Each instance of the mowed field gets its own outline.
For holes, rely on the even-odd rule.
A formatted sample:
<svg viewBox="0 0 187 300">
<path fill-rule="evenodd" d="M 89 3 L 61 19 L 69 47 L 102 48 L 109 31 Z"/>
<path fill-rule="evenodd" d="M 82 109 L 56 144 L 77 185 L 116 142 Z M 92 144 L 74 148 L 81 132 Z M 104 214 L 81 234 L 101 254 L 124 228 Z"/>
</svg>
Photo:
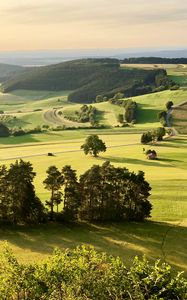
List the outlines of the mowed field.
<svg viewBox="0 0 187 300">
<path fill-rule="evenodd" d="M 145 254 L 151 259 L 158 257 L 163 258 L 178 269 L 187 271 L 187 253 L 186 253 L 187 241 L 187 136 L 179 136 L 165 141 L 152 146 L 158 153 L 159 161 L 148 161 L 145 156 L 142 145 L 139 143 L 140 139 L 140 134 L 126 134 L 118 132 L 113 134 L 109 133 L 100 135 L 108 147 L 106 153 L 102 154 L 97 158 L 86 156 L 80 150 L 80 145 L 84 142 L 84 137 L 74 138 L 70 139 L 72 131 L 67 132 L 69 136 L 68 141 L 60 132 L 62 140 L 22 145 L 2 145 L 0 151 L 0 160 L 7 165 L 15 161 L 16 157 L 22 157 L 32 163 L 37 175 L 35 181 L 37 195 L 44 201 L 50 196 L 44 188 L 42 183 L 46 175 L 46 169 L 51 165 L 56 165 L 61 169 L 64 165 L 68 164 L 77 170 L 78 176 L 94 164 L 101 164 L 107 160 L 116 166 L 122 166 L 128 168 L 133 171 L 143 170 L 152 188 L 150 199 L 153 205 L 152 217 L 149 222 L 141 223 L 107 224 L 89 224 L 69 225 L 59 224 L 43 225 L 35 227 L 16 227 L 13 229 L 9 227 L 1 229 L 0 234 L 2 241 L 7 240 L 17 256 L 20 260 L 28 262 L 36 261 L 50 254 L 54 247 L 66 248 L 67 247 L 74 247 L 79 244 L 85 243 L 94 245 L 98 250 L 105 251 L 114 255 L 120 255 L 129 265 L 135 255 L 141 255 Z M 48 157 L 46 152 L 51 152 L 55 153 L 55 157 Z"/>
</svg>

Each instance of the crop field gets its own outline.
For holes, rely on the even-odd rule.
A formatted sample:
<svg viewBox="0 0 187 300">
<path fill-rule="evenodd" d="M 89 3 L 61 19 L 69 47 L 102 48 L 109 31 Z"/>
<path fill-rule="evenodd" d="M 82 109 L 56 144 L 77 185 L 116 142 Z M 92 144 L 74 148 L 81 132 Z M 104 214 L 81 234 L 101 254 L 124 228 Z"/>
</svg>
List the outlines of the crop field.
<svg viewBox="0 0 187 300">
<path fill-rule="evenodd" d="M 182 105 L 175 106 L 172 112 L 173 124 L 173 125 L 178 132 L 181 133 L 187 133 L 187 101 L 181 104 Z"/>
</svg>

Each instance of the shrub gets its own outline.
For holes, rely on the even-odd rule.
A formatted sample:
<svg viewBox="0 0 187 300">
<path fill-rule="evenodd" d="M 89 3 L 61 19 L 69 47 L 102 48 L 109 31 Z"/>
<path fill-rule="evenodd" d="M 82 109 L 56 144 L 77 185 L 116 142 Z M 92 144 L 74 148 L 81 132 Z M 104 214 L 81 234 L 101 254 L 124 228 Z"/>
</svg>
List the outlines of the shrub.
<svg viewBox="0 0 187 300">
<path fill-rule="evenodd" d="M 117 299 L 121 300 L 125 299 L 142 300 L 159 300 L 182 300 L 187 299 L 187 281 L 183 278 L 181 274 L 173 272 L 169 265 L 158 260 L 154 264 L 150 264 L 146 258 L 141 259 L 135 258 L 131 268 L 127 268 L 121 259 L 102 253 L 96 252 L 93 247 L 82 246 L 72 250 L 66 250 L 62 252 L 56 249 L 51 257 L 41 263 L 30 265 L 19 263 L 10 250 L 6 247 L 0 259 L 0 276 L 1 280 L 0 291 L 0 296 L 1 300 L 11 300 L 15 299 L 24 300 L 40 300 L 44 299 L 51 300 L 81 300 L 85 299 L 98 300 L 112 300 Z"/>
</svg>

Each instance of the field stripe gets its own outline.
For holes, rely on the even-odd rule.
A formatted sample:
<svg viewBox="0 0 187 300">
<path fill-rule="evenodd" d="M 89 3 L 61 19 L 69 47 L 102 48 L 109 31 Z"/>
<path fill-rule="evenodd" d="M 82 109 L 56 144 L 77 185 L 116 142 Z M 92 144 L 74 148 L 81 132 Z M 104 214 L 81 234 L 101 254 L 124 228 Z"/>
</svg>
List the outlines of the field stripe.
<svg viewBox="0 0 187 300">
<path fill-rule="evenodd" d="M 0 161 L 4 161 L 18 159 L 34 157 L 48 156 L 47 155 L 46 151 L 45 153 L 39 154 L 26 155 L 11 157 L 6 158 L 2 159 L 0 159 Z M 68 150 L 64 151 L 51 152 L 55 155 L 57 154 L 70 153 L 82 152 L 84 150 L 80 149 L 76 149 L 72 150 Z M 108 148 L 115 148 L 131 146 L 140 145 L 140 143 L 133 143 L 131 144 L 126 144 L 111 146 L 106 147 Z"/>
</svg>

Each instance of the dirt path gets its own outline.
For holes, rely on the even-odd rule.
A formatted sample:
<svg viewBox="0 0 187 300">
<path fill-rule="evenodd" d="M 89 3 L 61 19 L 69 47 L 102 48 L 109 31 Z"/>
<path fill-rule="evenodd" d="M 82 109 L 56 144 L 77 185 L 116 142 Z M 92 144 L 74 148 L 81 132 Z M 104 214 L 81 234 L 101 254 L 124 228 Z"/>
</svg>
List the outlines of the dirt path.
<svg viewBox="0 0 187 300">
<path fill-rule="evenodd" d="M 60 125 L 62 126 L 64 125 L 68 127 L 76 127 L 80 126 L 82 127 L 87 126 L 83 123 L 80 123 L 71 121 L 63 117 L 63 115 L 59 116 L 58 113 L 59 109 L 55 108 L 53 109 L 52 109 L 45 111 L 43 115 L 44 119 L 44 120 L 48 122 L 56 125 Z"/>
</svg>

